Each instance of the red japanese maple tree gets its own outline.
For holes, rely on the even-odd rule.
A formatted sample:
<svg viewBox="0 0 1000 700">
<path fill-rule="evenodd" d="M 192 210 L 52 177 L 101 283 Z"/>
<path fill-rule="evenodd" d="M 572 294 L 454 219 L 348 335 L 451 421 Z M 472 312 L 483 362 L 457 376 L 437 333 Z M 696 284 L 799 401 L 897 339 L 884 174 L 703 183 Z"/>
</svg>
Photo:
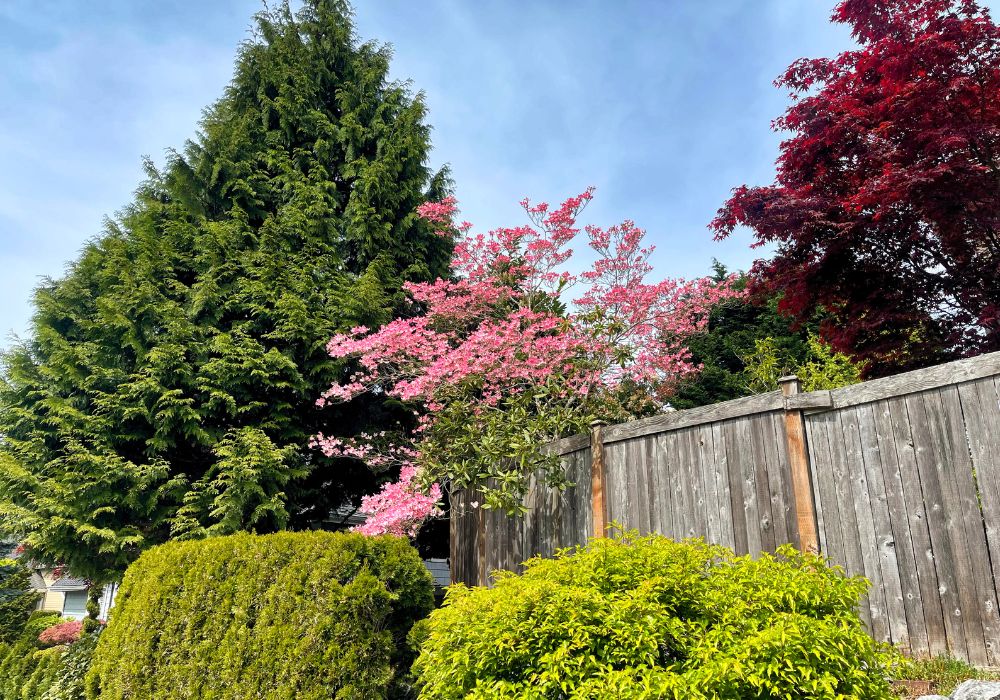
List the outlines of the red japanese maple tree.
<svg viewBox="0 0 1000 700">
<path fill-rule="evenodd" d="M 794 102 L 773 128 L 791 133 L 781 146 L 775 183 L 767 187 L 738 187 L 710 226 L 720 239 L 742 224 L 752 228 L 758 245 L 777 243 L 776 255 L 754 266 L 754 288 L 784 293 L 780 308 L 801 321 L 824 312 L 823 337 L 837 348 L 867 361 L 870 373 L 881 374 L 955 357 L 1000 349 L 1000 29 L 974 0 L 845 0 L 836 7 L 832 20 L 850 25 L 860 47 L 831 59 L 799 59 L 775 83 L 790 89 Z"/>
</svg>

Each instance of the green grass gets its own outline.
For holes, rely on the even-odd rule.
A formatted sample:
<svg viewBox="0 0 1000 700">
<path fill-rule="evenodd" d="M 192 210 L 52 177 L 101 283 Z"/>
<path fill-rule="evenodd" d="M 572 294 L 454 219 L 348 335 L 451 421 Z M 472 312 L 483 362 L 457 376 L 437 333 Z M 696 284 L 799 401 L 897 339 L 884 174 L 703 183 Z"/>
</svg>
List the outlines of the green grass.
<svg viewBox="0 0 1000 700">
<path fill-rule="evenodd" d="M 969 679 L 992 680 L 1000 680 L 1000 673 L 976 668 L 960 660 L 946 657 L 906 662 L 899 671 L 899 680 L 920 680 L 931 681 L 933 685 L 932 692 L 943 695 L 950 695 L 958 684 Z"/>
</svg>

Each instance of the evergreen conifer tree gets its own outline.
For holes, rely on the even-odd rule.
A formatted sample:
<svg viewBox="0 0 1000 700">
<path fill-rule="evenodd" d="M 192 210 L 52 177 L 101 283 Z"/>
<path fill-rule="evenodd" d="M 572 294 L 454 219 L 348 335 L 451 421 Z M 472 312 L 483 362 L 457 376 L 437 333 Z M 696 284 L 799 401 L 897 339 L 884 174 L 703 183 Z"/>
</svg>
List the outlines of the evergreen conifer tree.
<svg viewBox="0 0 1000 700">
<path fill-rule="evenodd" d="M 429 134 L 422 97 L 388 78 L 389 49 L 356 39 L 349 6 L 341 0 L 308 0 L 294 13 L 285 2 L 256 16 L 256 32 L 239 50 L 234 76 L 223 97 L 205 112 L 198 135 L 159 169 L 147 162 L 148 179 L 139 187 L 134 202 L 107 223 L 60 280 L 48 280 L 37 290 L 31 335 L 4 355 L 0 403 L 0 530 L 17 536 L 32 559 L 65 564 L 74 574 L 100 581 L 114 579 L 144 548 L 171 538 L 316 525 L 338 504 L 374 489 L 373 478 L 361 464 L 333 463 L 308 448 L 309 438 L 323 427 L 345 434 L 393 423 L 405 413 L 379 400 L 347 412 L 316 407 L 316 399 L 343 371 L 323 349 L 332 334 L 359 325 L 375 326 L 409 310 L 400 285 L 447 274 L 451 246 L 415 214 L 417 205 L 447 193 L 448 174 L 428 170 Z"/>
<path fill-rule="evenodd" d="M 30 571 L 16 560 L 0 558 L 0 647 L 13 642 L 20 636 L 31 613 L 38 603 L 39 595 L 30 589 Z"/>
</svg>

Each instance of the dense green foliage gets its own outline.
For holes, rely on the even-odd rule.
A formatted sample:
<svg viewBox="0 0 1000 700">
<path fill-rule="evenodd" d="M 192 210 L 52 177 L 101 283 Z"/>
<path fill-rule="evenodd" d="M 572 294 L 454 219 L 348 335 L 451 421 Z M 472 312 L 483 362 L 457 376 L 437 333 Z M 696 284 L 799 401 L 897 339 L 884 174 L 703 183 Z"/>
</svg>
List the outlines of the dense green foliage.
<svg viewBox="0 0 1000 700">
<path fill-rule="evenodd" d="M 755 341 L 754 351 L 743 358 L 746 386 L 752 393 L 761 393 L 780 389 L 779 378 L 792 373 L 800 379 L 802 390 L 815 391 L 842 387 L 861 381 L 861 367 L 847 356 L 834 350 L 811 333 L 806 340 L 805 356 L 797 363 L 780 349 L 775 338 L 767 337 Z"/>
<path fill-rule="evenodd" d="M 429 135 L 422 98 L 388 79 L 389 49 L 356 41 L 346 1 L 308 0 L 295 14 L 282 1 L 257 16 L 255 33 L 239 50 L 233 80 L 222 98 L 206 111 L 198 136 L 157 170 L 151 164 L 134 200 L 82 252 L 62 280 L 46 281 L 36 292 L 32 334 L 3 357 L 0 406 L 0 529 L 18 537 L 35 560 L 65 563 L 74 574 L 100 581 L 115 579 L 146 547 L 169 539 L 316 524 L 346 500 L 374 491 L 375 478 L 359 463 L 329 460 L 308 449 L 308 438 L 333 423 L 341 434 L 393 424 L 409 414 L 377 397 L 347 410 L 316 407 L 316 398 L 345 372 L 323 349 L 332 334 L 360 324 L 374 326 L 409 310 L 400 285 L 446 274 L 452 245 L 416 216 L 415 207 L 446 192 L 448 176 L 428 170 Z"/>
<path fill-rule="evenodd" d="M 38 635 L 47 628 L 60 622 L 61 618 L 56 613 L 33 613 L 18 637 L 9 643 L 0 643 L 0 700 L 39 700 L 55 681 L 61 669 L 61 663 L 67 648 L 60 646 L 43 649 L 38 640 Z"/>
<path fill-rule="evenodd" d="M 36 607 L 39 597 L 30 587 L 30 571 L 16 560 L 0 559 L 0 644 L 11 643 L 21 635 L 31 613 Z"/>
<path fill-rule="evenodd" d="M 688 342 L 693 361 L 702 365 L 702 370 L 692 378 L 681 383 L 670 404 L 679 409 L 694 407 L 777 389 L 777 378 L 786 374 L 797 374 L 803 381 L 803 389 L 808 390 L 833 388 L 860 381 L 862 369 L 843 354 L 833 352 L 819 338 L 819 322 L 798 325 L 779 311 L 779 296 L 726 300 L 711 311 L 707 332 L 692 337 Z M 714 269 L 716 279 L 722 279 L 728 271 L 716 261 Z M 748 280 L 742 275 L 738 285 L 744 288 Z"/>
<path fill-rule="evenodd" d="M 422 645 L 415 668 L 422 700 L 550 699 L 729 698 L 892 698 L 886 674 L 897 659 L 893 651 L 870 639 L 853 609 L 868 588 L 864 579 L 847 577 L 815 556 L 799 554 L 788 546 L 778 556 L 736 557 L 727 549 L 698 542 L 676 543 L 664 537 L 627 535 L 594 541 L 585 548 L 566 551 L 553 560 L 532 559 L 523 575 L 498 574 L 494 589 L 451 587 L 443 607 L 413 631 L 413 641 Z"/>
<path fill-rule="evenodd" d="M 85 700 L 85 679 L 95 652 L 100 633 L 96 631 L 85 635 L 78 641 L 74 643 L 63 653 L 57 670 L 53 675 L 51 683 L 45 692 L 40 696 L 40 700 Z"/>
<path fill-rule="evenodd" d="M 101 635 L 87 682 L 88 698 L 106 700 L 137 698 L 148 700 L 284 698 L 302 700 L 335 698 L 366 700 L 404 696 L 403 676 L 412 659 L 404 641 L 414 621 L 426 615 L 433 606 L 432 580 L 414 549 L 401 538 L 313 532 L 257 536 L 244 533 L 198 541 L 172 542 L 148 551 L 128 569 L 107 627 Z"/>
</svg>

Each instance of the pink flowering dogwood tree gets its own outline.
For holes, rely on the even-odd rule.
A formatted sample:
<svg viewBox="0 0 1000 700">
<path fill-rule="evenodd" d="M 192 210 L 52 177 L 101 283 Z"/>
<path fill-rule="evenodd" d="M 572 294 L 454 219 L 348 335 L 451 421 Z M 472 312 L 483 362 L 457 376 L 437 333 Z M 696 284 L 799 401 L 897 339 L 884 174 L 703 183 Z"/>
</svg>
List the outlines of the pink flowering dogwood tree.
<svg viewBox="0 0 1000 700">
<path fill-rule="evenodd" d="M 554 207 L 522 200 L 529 224 L 473 235 L 469 223 L 455 223 L 455 199 L 422 205 L 418 212 L 454 241 L 453 278 L 406 285 L 417 312 L 410 318 L 398 318 L 375 332 L 361 326 L 332 339 L 327 348 L 333 357 L 352 361 L 350 373 L 318 399 L 318 404 L 349 401 L 367 392 L 395 397 L 413 407 L 416 427 L 349 439 L 319 435 L 314 443 L 328 455 L 361 459 L 377 471 L 399 469 L 401 477 L 361 503 L 368 518 L 361 532 L 414 535 L 424 520 L 439 513 L 443 483 L 451 488 L 476 487 L 483 495 L 483 506 L 517 512 L 532 475 L 557 488 L 567 485 L 558 459 L 540 448 L 550 440 L 583 431 L 596 418 L 619 420 L 664 409 L 678 381 L 696 371 L 685 343 L 689 337 L 704 330 L 711 307 L 738 294 L 730 280 L 649 280 L 651 246 L 644 245 L 644 232 L 630 220 L 607 228 L 577 225 L 577 217 L 594 195 L 590 189 Z M 590 268 L 576 275 L 567 270 L 573 253 L 568 244 L 584 232 L 597 258 Z"/>
</svg>

